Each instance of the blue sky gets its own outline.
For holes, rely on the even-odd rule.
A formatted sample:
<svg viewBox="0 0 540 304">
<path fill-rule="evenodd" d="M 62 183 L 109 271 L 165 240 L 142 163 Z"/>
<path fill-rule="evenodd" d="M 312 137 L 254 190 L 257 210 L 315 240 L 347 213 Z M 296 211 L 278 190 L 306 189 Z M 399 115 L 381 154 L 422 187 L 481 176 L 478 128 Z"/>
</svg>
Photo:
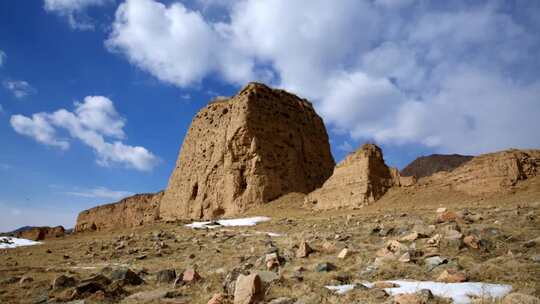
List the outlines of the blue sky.
<svg viewBox="0 0 540 304">
<path fill-rule="evenodd" d="M 382 145 L 387 163 L 401 168 L 419 155 L 438 153 L 476 154 L 509 148 L 540 148 L 540 37 L 540 1 L 464 1 L 378 0 L 304 1 L 206 0 L 179 1 L 133 0 L 38 0 L 32 1 L 0 1 L 0 176 L 0 232 L 25 225 L 73 225 L 78 211 L 134 193 L 158 191 L 165 188 L 181 143 L 194 114 L 216 95 L 232 95 L 250 80 L 262 81 L 310 99 L 327 124 L 336 161 L 368 139 Z"/>
</svg>

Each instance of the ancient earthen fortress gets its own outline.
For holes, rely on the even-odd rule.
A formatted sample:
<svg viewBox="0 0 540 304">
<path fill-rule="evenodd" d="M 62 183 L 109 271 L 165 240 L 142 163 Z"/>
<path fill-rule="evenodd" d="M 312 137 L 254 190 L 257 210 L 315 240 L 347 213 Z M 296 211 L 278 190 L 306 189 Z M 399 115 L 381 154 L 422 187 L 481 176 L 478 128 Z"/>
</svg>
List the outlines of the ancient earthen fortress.
<svg viewBox="0 0 540 304">
<path fill-rule="evenodd" d="M 272 89 L 260 83 L 250 83 L 234 97 L 212 101 L 195 116 L 185 138 L 176 164 L 164 193 L 136 195 L 112 204 L 101 206 L 84 211 L 79 214 L 75 231 L 104 230 L 137 226 L 161 220 L 194 219 L 211 219 L 239 214 L 254 206 L 268 203 L 287 193 L 295 192 L 304 193 L 306 206 L 318 209 L 355 208 L 378 201 L 391 187 L 406 187 L 412 191 L 422 191 L 427 187 L 447 188 L 473 195 L 494 195 L 502 191 L 507 191 L 521 181 L 537 175 L 540 168 L 540 150 L 512 150 L 482 155 L 460 163 L 453 167 L 440 167 L 446 170 L 418 179 L 413 176 L 400 176 L 399 171 L 386 165 L 380 148 L 372 144 L 367 144 L 348 156 L 336 167 L 332 157 L 327 133 L 324 123 L 314 110 L 310 102 L 282 90 Z"/>
</svg>

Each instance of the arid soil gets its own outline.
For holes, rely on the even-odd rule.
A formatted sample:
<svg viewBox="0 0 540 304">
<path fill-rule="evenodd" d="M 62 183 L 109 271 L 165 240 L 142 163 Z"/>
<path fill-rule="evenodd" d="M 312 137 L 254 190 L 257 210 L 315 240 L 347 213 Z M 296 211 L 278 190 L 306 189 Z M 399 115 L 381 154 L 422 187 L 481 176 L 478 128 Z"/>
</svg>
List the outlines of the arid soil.
<svg viewBox="0 0 540 304">
<path fill-rule="evenodd" d="M 186 222 L 156 223 L 152 225 L 109 232 L 80 233 L 46 241 L 42 245 L 0 250 L 0 303 L 51 303 L 80 299 L 86 300 L 73 303 L 207 303 L 217 293 L 222 293 L 221 299 L 210 303 L 232 303 L 235 291 L 231 284 L 239 274 L 258 273 L 263 282 L 259 296 L 261 303 L 389 303 L 396 301 L 379 288 L 357 288 L 344 295 L 337 295 L 323 287 L 328 285 L 392 279 L 472 281 L 511 284 L 514 292 L 540 297 L 540 178 L 536 177 L 519 184 L 512 192 L 488 197 L 470 196 L 450 190 L 414 191 L 407 188 L 393 188 L 380 200 L 368 206 L 352 210 L 315 211 L 303 208 L 304 194 L 289 194 L 273 202 L 251 210 L 243 216 L 268 216 L 272 220 L 250 227 L 233 227 L 198 230 L 185 227 Z M 432 298 L 426 303 L 450 303 L 442 298 Z M 476 303 L 500 303 L 487 299 L 479 299 Z M 344 259 L 338 257 L 344 248 L 349 249 Z M 126 274 L 125 267 L 133 271 Z M 313 251 L 306 250 L 306 243 Z M 194 270 L 198 275 L 186 270 Z"/>
</svg>

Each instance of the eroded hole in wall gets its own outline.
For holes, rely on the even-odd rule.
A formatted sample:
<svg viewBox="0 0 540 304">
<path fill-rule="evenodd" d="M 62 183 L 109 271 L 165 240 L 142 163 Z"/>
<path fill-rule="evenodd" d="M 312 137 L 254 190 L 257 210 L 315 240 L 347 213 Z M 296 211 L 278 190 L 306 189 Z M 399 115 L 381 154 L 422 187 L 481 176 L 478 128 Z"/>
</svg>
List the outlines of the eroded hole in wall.
<svg viewBox="0 0 540 304">
<path fill-rule="evenodd" d="M 198 192 L 198 183 L 196 182 L 193 186 L 191 195 L 190 200 L 195 200 L 197 196 Z"/>
</svg>

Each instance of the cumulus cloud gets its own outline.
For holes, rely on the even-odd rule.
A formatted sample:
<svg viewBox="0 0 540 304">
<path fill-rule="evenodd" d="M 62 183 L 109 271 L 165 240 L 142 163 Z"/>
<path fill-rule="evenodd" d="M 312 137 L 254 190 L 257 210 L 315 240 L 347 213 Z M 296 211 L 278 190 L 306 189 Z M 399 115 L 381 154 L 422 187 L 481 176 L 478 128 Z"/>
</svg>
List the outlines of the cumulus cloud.
<svg viewBox="0 0 540 304">
<path fill-rule="evenodd" d="M 85 13 L 85 10 L 90 7 L 102 6 L 114 1 L 112 0 L 45 0 L 44 5 L 44 9 L 48 12 L 54 13 L 58 15 L 66 18 L 71 28 L 79 30 L 90 30 L 94 28 L 92 21 Z"/>
<path fill-rule="evenodd" d="M 111 100 L 102 96 L 86 96 L 83 102 L 76 102 L 74 112 L 63 109 L 50 113 L 41 113 L 33 114 L 31 118 L 21 115 L 13 115 L 10 121 L 13 128 L 16 132 L 33 138 L 37 141 L 47 145 L 67 150 L 70 144 L 66 139 L 59 139 L 56 133 L 57 129 L 65 129 L 70 137 L 81 141 L 95 151 L 98 165 L 107 166 L 117 164 L 143 171 L 151 170 L 157 163 L 157 157 L 144 147 L 127 145 L 120 141 L 125 135 L 123 128 L 125 124 L 125 119 L 119 116 Z M 114 141 L 108 141 L 109 137 Z"/>
<path fill-rule="evenodd" d="M 129 196 L 133 195 L 133 193 L 128 191 L 118 191 L 109 189 L 105 187 L 97 187 L 95 188 L 72 191 L 62 192 L 65 194 L 81 197 L 92 198 L 106 199 L 113 200 L 118 200 L 123 198 Z"/>
<path fill-rule="evenodd" d="M 512 147 L 536 147 L 540 142 L 540 137 L 533 131 L 540 128 L 540 115 L 538 61 L 535 55 L 540 51 L 539 23 L 528 17 L 531 11 L 540 12 L 540 5 L 517 5 L 510 9 L 499 2 L 470 3 L 465 1 L 454 1 L 445 5 L 411 0 L 389 1 L 385 0 L 369 1 L 343 0 L 335 1 L 313 0 L 307 6 L 299 2 L 282 0 L 268 1 L 245 0 L 232 2 L 222 10 L 228 17 L 216 22 L 202 11 L 190 9 L 178 2 L 168 6 L 152 0 L 126 0 L 118 8 L 111 35 L 106 43 L 109 49 L 126 57 L 129 61 L 163 81 L 181 87 L 197 85 L 207 77 L 218 76 L 227 83 L 238 84 L 255 79 L 260 79 L 310 98 L 332 129 L 347 133 L 355 140 L 374 140 L 387 144 L 420 144 L 441 152 L 478 153 Z"/>
<path fill-rule="evenodd" d="M 32 94 L 36 91 L 28 82 L 20 80 L 5 80 L 7 81 L 3 81 L 3 86 L 12 93 L 15 97 L 20 99 Z"/>
</svg>

